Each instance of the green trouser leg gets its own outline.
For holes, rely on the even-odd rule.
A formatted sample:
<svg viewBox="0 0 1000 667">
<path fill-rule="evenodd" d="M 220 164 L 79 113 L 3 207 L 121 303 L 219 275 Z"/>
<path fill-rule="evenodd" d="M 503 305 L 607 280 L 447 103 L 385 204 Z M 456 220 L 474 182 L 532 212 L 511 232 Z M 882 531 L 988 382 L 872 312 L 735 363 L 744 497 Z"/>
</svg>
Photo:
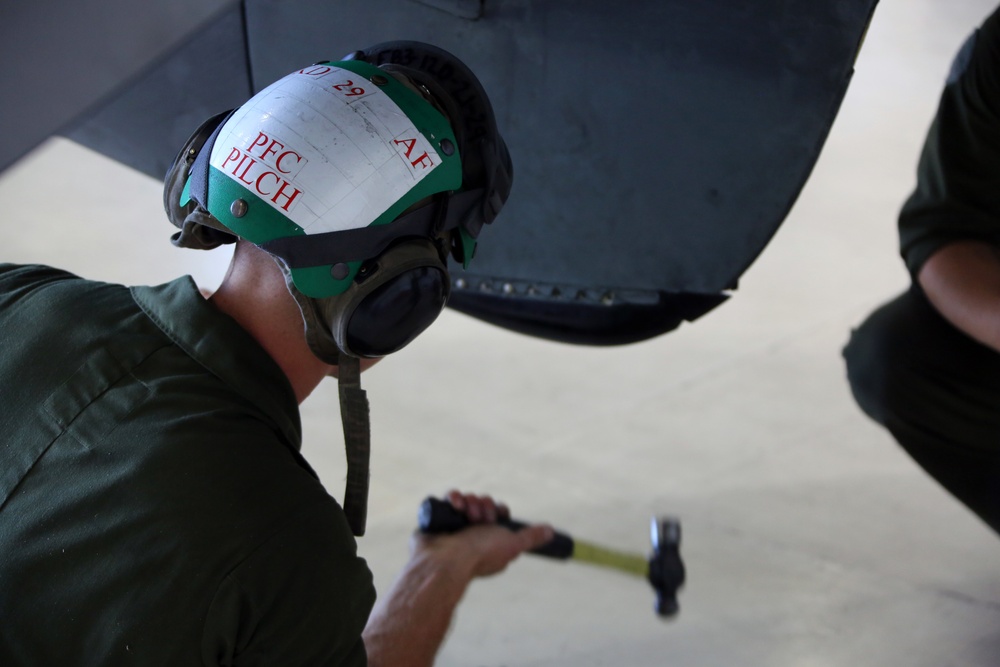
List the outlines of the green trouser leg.
<svg viewBox="0 0 1000 667">
<path fill-rule="evenodd" d="M 878 309 L 854 332 L 844 351 L 849 382 L 856 401 L 866 414 L 886 428 L 919 465 L 1000 534 L 1000 354 L 963 334 L 941 317 L 918 288 L 914 287 Z"/>
</svg>

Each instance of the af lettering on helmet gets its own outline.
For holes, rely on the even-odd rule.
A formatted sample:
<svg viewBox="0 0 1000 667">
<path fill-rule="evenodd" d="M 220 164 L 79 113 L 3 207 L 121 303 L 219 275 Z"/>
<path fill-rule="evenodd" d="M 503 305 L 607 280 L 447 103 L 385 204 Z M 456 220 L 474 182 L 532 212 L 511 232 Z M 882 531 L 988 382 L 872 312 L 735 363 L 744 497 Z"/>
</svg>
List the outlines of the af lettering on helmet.
<svg viewBox="0 0 1000 667">
<path fill-rule="evenodd" d="M 440 156 L 414 123 L 380 87 L 354 72 L 328 64 L 302 69 L 276 82 L 251 99 L 225 124 L 214 146 L 209 164 L 284 216 L 307 235 L 369 226 L 441 164 Z M 248 215 L 236 232 L 256 243 L 268 239 L 255 237 L 254 217 Z"/>
</svg>

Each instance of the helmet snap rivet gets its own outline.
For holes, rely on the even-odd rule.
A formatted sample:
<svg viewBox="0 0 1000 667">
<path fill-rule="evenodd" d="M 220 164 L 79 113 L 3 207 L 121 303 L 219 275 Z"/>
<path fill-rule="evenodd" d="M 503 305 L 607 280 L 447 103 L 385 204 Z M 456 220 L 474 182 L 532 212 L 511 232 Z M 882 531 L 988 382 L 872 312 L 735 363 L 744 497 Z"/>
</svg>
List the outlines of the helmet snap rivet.
<svg viewBox="0 0 1000 667">
<path fill-rule="evenodd" d="M 334 279 L 339 280 L 346 278 L 349 273 L 349 268 L 347 264 L 343 263 L 338 263 L 333 265 L 331 269 L 331 275 Z"/>
<path fill-rule="evenodd" d="M 384 76 L 380 74 L 376 74 L 371 77 L 372 83 L 379 86 L 383 86 L 388 83 L 388 79 Z"/>
<path fill-rule="evenodd" d="M 245 216 L 248 210 L 248 205 L 246 201 L 242 199 L 237 199 L 232 202 L 230 208 L 230 212 L 234 217 L 239 218 Z"/>
<path fill-rule="evenodd" d="M 455 151 L 455 146 L 449 139 L 445 138 L 440 141 L 440 147 L 444 155 L 449 156 L 453 155 Z"/>
</svg>

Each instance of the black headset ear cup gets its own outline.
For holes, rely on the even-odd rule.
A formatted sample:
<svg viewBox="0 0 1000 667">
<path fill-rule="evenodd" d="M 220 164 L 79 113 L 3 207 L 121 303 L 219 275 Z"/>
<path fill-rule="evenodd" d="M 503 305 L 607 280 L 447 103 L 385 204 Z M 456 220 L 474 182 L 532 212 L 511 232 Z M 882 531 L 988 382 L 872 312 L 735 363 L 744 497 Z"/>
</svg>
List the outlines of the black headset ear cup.
<svg viewBox="0 0 1000 667">
<path fill-rule="evenodd" d="M 357 304 L 346 323 L 345 336 L 348 348 L 361 357 L 380 357 L 397 351 L 405 346 L 431 325 L 443 310 L 450 292 L 450 281 L 446 272 L 435 266 L 423 266 L 405 271 L 383 283 Z"/>
<path fill-rule="evenodd" d="M 436 244 L 426 239 L 408 239 L 390 247 L 368 265 L 372 267 L 367 275 L 362 275 L 341 295 L 322 300 L 322 310 L 338 349 L 349 355 L 370 358 L 385 356 L 402 348 L 428 327 L 442 311 L 450 294 L 450 278 L 441 252 Z"/>
</svg>

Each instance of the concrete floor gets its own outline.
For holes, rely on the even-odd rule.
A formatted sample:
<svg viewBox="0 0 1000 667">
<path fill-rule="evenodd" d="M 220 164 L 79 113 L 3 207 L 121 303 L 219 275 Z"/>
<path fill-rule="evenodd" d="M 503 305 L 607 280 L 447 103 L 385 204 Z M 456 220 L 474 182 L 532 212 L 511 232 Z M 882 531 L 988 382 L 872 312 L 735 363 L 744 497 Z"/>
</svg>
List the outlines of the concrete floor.
<svg viewBox="0 0 1000 667">
<path fill-rule="evenodd" d="M 988 0 L 881 0 L 841 112 L 817 166 L 791 215 L 727 304 L 692 325 L 647 343 L 612 349 L 575 348 L 522 337 L 449 312 L 412 346 L 364 376 L 373 410 L 373 483 L 368 534 L 360 546 L 384 589 L 404 561 L 417 505 L 424 496 L 454 487 L 494 493 L 526 518 L 545 519 L 580 537 L 642 552 L 648 550 L 648 518 L 662 512 L 682 517 L 688 578 L 678 619 L 664 624 L 651 612 L 652 594 L 645 583 L 612 572 L 533 558 L 520 559 L 502 576 L 473 585 L 439 659 L 440 666 L 562 665 L 813 666 L 902 665 L 909 667 L 994 666 L 1000 663 L 1000 541 L 925 475 L 852 403 L 839 354 L 852 326 L 908 282 L 896 249 L 894 215 L 913 183 L 914 163 L 952 55 L 969 31 L 993 9 Z M 185 272 L 212 288 L 225 270 L 227 254 L 176 250 L 166 241 L 171 231 L 161 212 L 159 184 L 65 140 L 53 139 L 0 176 L 0 200 L 5 201 L 3 260 L 54 264 L 96 279 L 155 284 Z M 341 497 L 344 468 L 335 385 L 321 388 L 305 405 L 306 452 L 335 496 Z"/>
</svg>

